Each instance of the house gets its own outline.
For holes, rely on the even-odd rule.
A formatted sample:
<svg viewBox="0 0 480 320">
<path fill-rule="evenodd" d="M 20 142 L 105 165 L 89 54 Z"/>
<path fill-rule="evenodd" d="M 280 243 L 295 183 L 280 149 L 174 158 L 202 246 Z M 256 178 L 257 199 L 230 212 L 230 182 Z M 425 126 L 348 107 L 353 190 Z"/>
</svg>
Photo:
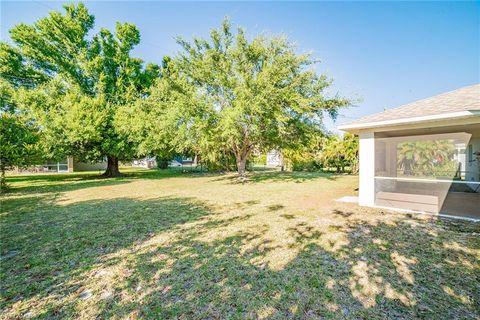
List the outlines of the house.
<svg viewBox="0 0 480 320">
<path fill-rule="evenodd" d="M 62 173 L 86 171 L 102 171 L 106 170 L 107 162 L 103 161 L 95 163 L 87 163 L 78 161 L 72 157 L 68 157 L 64 159 L 59 161 L 51 161 L 41 165 L 34 166 L 33 170 L 36 172 L 44 172 L 42 173 L 55 172 Z"/>
<path fill-rule="evenodd" d="M 181 155 L 174 157 L 173 162 L 175 162 L 181 165 L 185 165 L 189 166 L 193 165 L 197 165 L 198 160 L 196 156 L 193 158 L 189 156 Z"/>
<path fill-rule="evenodd" d="M 282 165 L 281 153 L 277 150 L 272 150 L 266 153 L 266 165 L 270 167 L 278 167 Z"/>
<path fill-rule="evenodd" d="M 358 201 L 361 206 L 384 207 L 461 217 L 472 219 L 480 219 L 480 84 L 476 84 L 415 102 L 393 109 L 361 118 L 338 127 L 342 130 L 359 135 L 360 142 L 359 159 L 360 164 Z"/>
<path fill-rule="evenodd" d="M 155 157 L 145 157 L 145 158 L 133 160 L 132 162 L 132 166 L 135 167 L 139 167 L 148 169 L 157 168 L 157 162 Z"/>
</svg>

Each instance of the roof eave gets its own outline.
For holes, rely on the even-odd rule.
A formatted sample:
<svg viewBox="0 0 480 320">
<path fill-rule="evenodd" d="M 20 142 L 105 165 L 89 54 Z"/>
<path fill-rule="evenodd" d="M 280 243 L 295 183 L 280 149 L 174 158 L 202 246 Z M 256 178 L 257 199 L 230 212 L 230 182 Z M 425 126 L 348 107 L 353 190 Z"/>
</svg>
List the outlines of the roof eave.
<svg viewBox="0 0 480 320">
<path fill-rule="evenodd" d="M 403 125 L 425 123 L 439 121 L 458 119 L 462 119 L 471 117 L 480 116 L 480 110 L 471 110 L 469 111 L 463 111 L 448 113 L 434 115 L 414 117 L 397 119 L 393 120 L 375 121 L 363 123 L 355 124 L 347 124 L 338 126 L 338 129 L 344 131 L 352 133 L 357 133 L 364 130 L 375 131 L 374 129 L 377 128 L 393 127 Z"/>
</svg>

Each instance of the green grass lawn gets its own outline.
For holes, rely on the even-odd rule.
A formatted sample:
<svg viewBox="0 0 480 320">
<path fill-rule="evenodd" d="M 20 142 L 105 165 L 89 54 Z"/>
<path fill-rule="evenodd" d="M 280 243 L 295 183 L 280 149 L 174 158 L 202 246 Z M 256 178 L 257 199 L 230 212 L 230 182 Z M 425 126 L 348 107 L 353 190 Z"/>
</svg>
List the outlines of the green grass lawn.
<svg viewBox="0 0 480 320">
<path fill-rule="evenodd" d="M 239 184 L 233 176 L 136 170 L 119 179 L 103 179 L 91 174 L 13 176 L 8 179 L 13 191 L 1 199 L 0 298 L 0 319 L 30 318 L 197 319 L 289 319 L 345 318 L 350 319 L 472 318 L 480 318 L 480 227 L 478 223 L 442 220 L 427 216 L 411 216 L 358 207 L 352 204 L 338 203 L 333 199 L 356 193 L 357 177 L 307 173 L 258 172 L 246 184 Z"/>
</svg>

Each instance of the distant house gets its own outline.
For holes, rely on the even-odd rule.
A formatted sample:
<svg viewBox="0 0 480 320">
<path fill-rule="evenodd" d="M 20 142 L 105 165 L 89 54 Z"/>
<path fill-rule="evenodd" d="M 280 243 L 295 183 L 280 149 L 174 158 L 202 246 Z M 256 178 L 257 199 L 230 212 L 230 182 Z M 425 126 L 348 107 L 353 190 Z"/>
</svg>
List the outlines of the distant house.
<svg viewBox="0 0 480 320">
<path fill-rule="evenodd" d="M 196 165 L 197 163 L 197 158 L 195 157 L 193 158 L 189 156 L 178 156 L 174 157 L 173 161 L 182 165 Z"/>
<path fill-rule="evenodd" d="M 270 167 L 278 167 L 282 165 L 281 153 L 277 150 L 270 150 L 266 155 L 266 165 Z"/>
<path fill-rule="evenodd" d="M 139 167 L 148 169 L 157 168 L 157 162 L 155 157 L 145 157 L 145 158 L 133 160 L 132 162 L 132 166 L 135 167 Z"/>
<path fill-rule="evenodd" d="M 376 114 L 364 117 L 339 127 L 339 129 L 359 135 L 360 141 L 359 204 L 365 206 L 386 207 L 480 219 L 480 83 L 421 100 Z"/>
<path fill-rule="evenodd" d="M 147 157 L 133 160 L 131 163 L 133 167 L 137 167 L 149 169 L 158 168 L 162 168 L 165 164 L 165 168 L 170 167 L 192 166 L 196 166 L 198 162 L 198 157 L 193 158 L 188 156 L 176 156 L 171 160 L 167 161 L 161 160 L 157 161 L 155 157 Z"/>
<path fill-rule="evenodd" d="M 64 159 L 59 161 L 53 161 L 47 162 L 41 165 L 37 165 L 30 169 L 36 172 L 41 173 L 41 172 L 48 173 L 56 172 L 61 173 L 88 171 L 96 171 L 105 170 L 107 166 L 107 162 L 103 161 L 95 163 L 87 163 L 78 161 L 72 157 L 68 157 Z"/>
</svg>

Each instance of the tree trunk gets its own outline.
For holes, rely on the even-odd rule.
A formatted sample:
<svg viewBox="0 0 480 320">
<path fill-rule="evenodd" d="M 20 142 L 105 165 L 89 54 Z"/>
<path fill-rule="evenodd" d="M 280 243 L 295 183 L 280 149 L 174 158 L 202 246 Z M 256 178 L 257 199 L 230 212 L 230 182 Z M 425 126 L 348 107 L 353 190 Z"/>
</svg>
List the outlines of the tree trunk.
<svg viewBox="0 0 480 320">
<path fill-rule="evenodd" d="M 354 164 L 353 174 L 358 174 L 359 169 L 358 165 L 358 161 L 355 161 Z"/>
<path fill-rule="evenodd" d="M 223 151 L 223 159 L 225 163 L 224 166 L 225 171 L 228 172 L 230 171 L 230 158 L 225 151 L 224 149 Z"/>
<path fill-rule="evenodd" d="M 107 156 L 107 168 L 105 172 L 103 174 L 104 177 L 116 177 L 121 176 L 121 175 L 119 171 L 118 158 L 114 156 Z"/>
<path fill-rule="evenodd" d="M 246 178 L 246 163 L 247 157 L 244 155 L 237 155 L 237 168 L 239 176 L 239 177 L 241 180 L 245 180 Z"/>
<path fill-rule="evenodd" d="M 6 183 L 5 172 L 5 166 L 2 164 L 0 164 L 0 169 L 1 173 L 0 180 L 0 193 L 2 193 L 6 192 L 7 187 Z"/>
<path fill-rule="evenodd" d="M 283 157 L 283 152 L 279 151 L 279 156 L 280 160 L 281 170 L 283 173 L 286 169 L 285 166 L 284 155 Z"/>
</svg>

